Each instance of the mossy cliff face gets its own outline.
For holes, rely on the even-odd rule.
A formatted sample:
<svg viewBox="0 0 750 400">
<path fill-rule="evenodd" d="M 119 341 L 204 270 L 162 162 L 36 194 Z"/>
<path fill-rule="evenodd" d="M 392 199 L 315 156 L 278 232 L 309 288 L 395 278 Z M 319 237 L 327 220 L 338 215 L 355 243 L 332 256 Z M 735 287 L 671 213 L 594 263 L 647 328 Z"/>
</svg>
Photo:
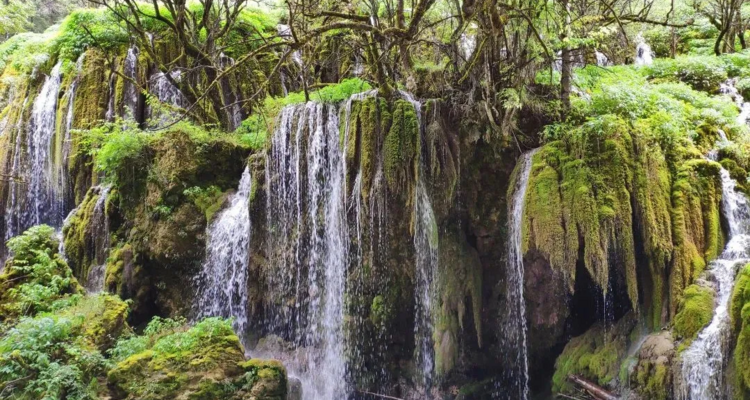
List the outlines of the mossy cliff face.
<svg viewBox="0 0 750 400">
<path fill-rule="evenodd" d="M 524 248 L 528 254 L 539 254 L 548 260 L 550 267 L 565 277 L 570 293 L 574 294 L 580 266 L 601 291 L 620 293 L 629 300 L 631 309 L 646 311 L 653 326 L 658 327 L 675 315 L 683 291 L 704 269 L 707 261 L 716 257 L 723 246 L 724 239 L 720 223 L 721 184 L 719 177 L 719 164 L 694 156 L 684 147 L 673 161 L 667 155 L 672 149 L 664 149 L 615 116 L 606 116 L 579 128 L 568 139 L 547 144 L 534 156 L 524 219 Z"/>
<path fill-rule="evenodd" d="M 460 143 L 457 123 L 447 117 L 447 106 L 430 101 L 422 109 L 422 132 L 413 104 L 401 99 L 386 99 L 374 96 L 353 101 L 348 114 L 345 102 L 340 108 L 340 140 L 346 164 L 347 219 L 350 248 L 344 323 L 349 365 L 356 366 L 349 378 L 352 385 L 360 389 L 399 393 L 416 384 L 399 378 L 416 379 L 414 360 L 414 336 L 416 269 L 414 200 L 420 179 L 428 193 L 437 224 L 427 227 L 430 245 L 436 245 L 438 259 L 432 308 L 435 376 L 451 385 L 462 385 L 467 382 L 466 374 L 480 364 L 491 369 L 499 352 L 497 325 L 501 307 L 496 303 L 489 311 L 486 304 L 501 270 L 502 259 L 496 252 L 503 252 L 502 226 L 505 216 L 504 205 L 484 202 L 495 194 L 505 192 L 504 179 L 513 167 L 511 158 L 493 173 L 482 174 L 478 169 L 466 183 L 465 193 L 470 193 L 471 200 L 495 213 L 490 219 L 478 211 L 470 217 L 466 214 L 471 207 L 458 209 L 460 146 L 471 149 L 473 142 Z M 273 235 L 279 235 L 278 220 L 268 221 L 269 184 L 278 184 L 279 177 L 267 169 L 264 156 L 252 156 L 249 162 L 253 178 L 253 189 L 250 197 L 253 226 L 250 248 L 250 318 L 260 322 L 275 318 L 276 312 L 294 302 L 294 293 L 286 293 L 272 278 L 271 266 L 279 264 L 278 257 L 287 257 L 288 249 L 275 249 Z M 259 346 L 265 349 L 270 343 L 295 341 L 285 330 L 262 332 Z M 497 161 L 502 156 L 487 147 L 470 160 L 473 164 L 496 168 L 488 160 Z M 309 145 L 310 135 L 303 131 L 299 144 L 302 155 Z M 301 157 L 299 168 L 302 177 L 310 166 L 306 157 Z M 290 235 L 310 236 L 309 223 Z M 309 200 L 303 192 L 300 203 L 303 216 Z M 485 247 L 479 252 L 476 241 L 479 235 Z M 475 228 L 469 218 L 473 218 L 483 228 Z M 502 288 L 491 296 L 502 297 Z M 485 281 L 485 274 L 492 274 L 493 280 Z"/>
<path fill-rule="evenodd" d="M 62 192 L 57 194 L 63 204 L 63 213 L 69 210 L 76 204 L 82 202 L 89 187 L 96 183 L 96 176 L 92 173 L 91 160 L 82 147 L 82 139 L 78 129 L 90 128 L 104 120 L 108 96 L 107 81 L 109 74 L 109 67 L 100 51 L 92 49 L 83 54 L 80 64 L 64 61 L 62 69 L 63 73 L 58 98 L 49 156 L 55 182 L 66 180 L 67 184 L 55 189 Z M 33 75 L 18 71 L 11 66 L 5 67 L 0 78 L 0 153 L 0 173 L 10 177 L 14 163 L 22 165 L 28 157 L 27 146 L 31 115 L 34 102 L 44 82 L 45 74 L 49 74 L 54 60 L 50 60 Z M 9 203 L 13 183 L 5 179 L 0 182 L 0 200 L 5 208 Z M 22 199 L 21 193 L 25 190 L 22 176 L 16 176 L 16 199 Z M 3 214 L 0 218 L 0 229 L 5 230 L 10 216 Z M 5 257 L 4 243 L 0 248 L 0 258 Z"/>
<path fill-rule="evenodd" d="M 730 362 L 734 375 L 731 384 L 734 392 L 735 398 L 741 398 L 745 399 L 750 398 L 750 304 L 750 270 L 750 266 L 746 266 L 740 270 L 737 278 L 730 302 L 731 332 L 733 338 L 736 338 L 736 344 L 732 354 L 732 358 Z"/>
<path fill-rule="evenodd" d="M 287 400 L 287 379 L 285 367 L 275 360 L 245 359 L 243 349 L 228 320 L 209 318 L 188 326 L 184 319 L 154 318 L 136 335 L 126 321 L 129 311 L 128 303 L 113 294 L 84 295 L 64 260 L 60 257 L 54 229 L 40 224 L 8 242 L 13 254 L 0 277 L 0 283 L 6 290 L 0 293 L 0 379 L 3 393 L 11 398 L 39 398 L 41 392 L 48 397 L 82 400 L 107 399 L 140 399 L 163 400 L 180 398 L 184 399 Z"/>
<path fill-rule="evenodd" d="M 116 249 L 107 266 L 106 285 L 132 295 L 146 303 L 138 305 L 146 308 L 155 306 L 159 313 L 170 315 L 187 315 L 191 306 L 192 292 L 191 278 L 200 266 L 204 255 L 207 220 L 206 204 L 190 194 L 196 192 L 222 193 L 234 189 L 243 170 L 248 150 L 242 146 L 226 139 L 191 135 L 188 131 L 176 128 L 151 141 L 118 170 L 116 180 L 120 185 L 110 202 L 115 209 L 110 228 L 114 234 L 113 245 Z M 211 196 L 213 202 L 222 202 L 225 196 Z M 135 312 L 140 313 L 140 308 L 136 305 Z"/>
</svg>

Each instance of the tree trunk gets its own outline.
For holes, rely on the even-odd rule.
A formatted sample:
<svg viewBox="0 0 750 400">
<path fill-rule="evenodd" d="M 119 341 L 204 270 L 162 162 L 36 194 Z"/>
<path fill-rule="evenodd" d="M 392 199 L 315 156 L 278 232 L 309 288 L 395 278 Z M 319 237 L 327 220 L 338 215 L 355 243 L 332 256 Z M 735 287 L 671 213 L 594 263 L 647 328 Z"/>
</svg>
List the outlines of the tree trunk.
<svg viewBox="0 0 750 400">
<path fill-rule="evenodd" d="M 722 54 L 722 43 L 726 35 L 729 28 L 725 27 L 720 31 L 719 35 L 716 40 L 714 47 L 714 54 L 718 56 Z"/>
<path fill-rule="evenodd" d="M 569 43 L 571 25 L 570 10 L 570 5 L 569 0 L 562 0 L 565 16 L 565 24 L 562 39 L 563 44 L 561 66 L 561 100 L 566 116 L 570 108 L 570 99 L 572 79 L 572 54 Z"/>
<path fill-rule="evenodd" d="M 612 394 L 595 384 L 576 375 L 569 375 L 568 379 L 583 389 L 593 397 L 598 400 L 619 400 L 616 396 Z"/>
</svg>

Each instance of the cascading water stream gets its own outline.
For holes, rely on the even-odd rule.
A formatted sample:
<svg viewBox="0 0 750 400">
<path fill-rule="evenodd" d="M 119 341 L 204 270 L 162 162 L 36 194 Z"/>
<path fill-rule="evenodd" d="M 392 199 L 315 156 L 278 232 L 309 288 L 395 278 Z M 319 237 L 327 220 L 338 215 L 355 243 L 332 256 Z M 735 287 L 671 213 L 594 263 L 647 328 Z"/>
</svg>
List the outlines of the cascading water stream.
<svg viewBox="0 0 750 400">
<path fill-rule="evenodd" d="M 32 111 L 29 136 L 27 138 L 27 146 L 29 157 L 28 179 L 29 183 L 26 198 L 26 210 L 21 217 L 23 226 L 27 227 L 44 223 L 59 226 L 64 216 L 60 197 L 52 183 L 53 165 L 50 160 L 50 153 L 52 142 L 55 132 L 55 122 L 58 98 L 61 82 L 61 63 L 57 63 L 46 80 L 34 104 Z"/>
<path fill-rule="evenodd" d="M 133 46 L 128 49 L 124 62 L 123 69 L 123 74 L 130 79 L 125 79 L 123 86 L 123 102 L 124 108 L 122 111 L 122 117 L 127 119 L 138 120 L 139 116 L 138 103 L 139 91 L 134 82 L 138 82 L 138 61 L 139 51 L 137 47 Z"/>
<path fill-rule="evenodd" d="M 206 256 L 201 270 L 195 280 L 198 293 L 195 301 L 196 313 L 199 318 L 213 316 L 230 317 L 234 319 L 233 326 L 239 337 L 244 341 L 247 330 L 247 289 L 248 249 L 251 232 L 251 226 L 248 202 L 252 183 L 251 175 L 247 167 L 243 173 L 236 193 L 232 195 L 227 207 L 216 216 L 207 229 L 207 237 Z"/>
<path fill-rule="evenodd" d="M 507 285 L 506 293 L 508 306 L 507 319 L 504 329 L 504 334 L 506 345 L 515 351 L 514 364 L 508 371 L 510 380 L 516 385 L 514 389 L 516 395 L 509 397 L 524 400 L 528 398 L 529 391 L 526 308 L 524 296 L 524 271 L 522 241 L 523 218 L 526 194 L 531 170 L 533 154 L 537 151 L 533 150 L 523 155 L 520 162 L 520 168 L 513 192 L 513 196 L 509 203 L 508 226 L 508 265 L 506 281 Z"/>
<path fill-rule="evenodd" d="M 415 219 L 415 231 L 414 240 L 416 260 L 415 305 L 415 336 L 417 365 L 421 372 L 421 376 L 425 390 L 429 390 L 432 386 L 433 374 L 435 364 L 434 355 L 432 308 L 433 300 L 433 286 L 436 276 L 438 261 L 438 231 L 437 224 L 430 201 L 422 180 L 418 178 L 415 194 L 414 207 Z"/>
<path fill-rule="evenodd" d="M 110 245 L 110 240 L 109 219 L 106 208 L 109 194 L 111 186 L 98 186 L 91 190 L 99 190 L 99 195 L 93 209 L 91 217 L 91 236 L 93 240 L 94 251 L 93 256 L 94 265 L 90 267 L 85 284 L 85 288 L 88 293 L 97 293 L 104 290 L 104 285 L 106 266 L 106 262 L 109 255 Z"/>
<path fill-rule="evenodd" d="M 415 322 L 414 326 L 416 349 L 416 358 L 417 366 L 421 372 L 422 383 L 425 390 L 429 390 L 432 384 L 435 361 L 434 354 L 432 309 L 433 287 L 438 268 L 438 257 L 439 239 L 437 224 L 429 197 L 423 182 L 423 172 L 421 154 L 420 150 L 417 170 L 418 174 L 414 198 L 415 231 L 414 238 L 416 261 L 415 304 Z M 419 128 L 418 134 L 422 137 L 422 104 L 409 93 L 400 91 L 400 95 L 414 106 Z"/>
<path fill-rule="evenodd" d="M 58 186 L 55 177 L 55 168 L 51 155 L 55 134 L 57 106 L 62 77 L 61 63 L 57 63 L 46 78 L 39 94 L 34 101 L 27 133 L 25 146 L 26 154 L 22 155 L 24 149 L 20 140 L 16 140 L 10 172 L 11 176 L 22 178 L 11 180 L 9 186 L 9 195 L 5 211 L 5 240 L 13 237 L 29 227 L 43 223 L 59 227 L 64 217 L 64 195 Z M 19 118 L 16 138 L 21 137 L 20 133 L 25 127 Z M 23 110 L 27 105 L 27 101 L 24 101 Z"/>
<path fill-rule="evenodd" d="M 634 62 L 636 66 L 647 66 L 653 64 L 653 52 L 649 44 L 644 39 L 640 33 L 636 38 L 634 42 L 638 43 L 636 47 L 635 62 Z"/>
<path fill-rule="evenodd" d="M 269 177 L 267 213 L 269 225 L 278 230 L 269 247 L 276 273 L 271 279 L 274 292 L 290 294 L 295 299 L 292 307 L 281 307 L 270 323 L 272 331 L 287 331 L 293 340 L 294 354 L 291 359 L 285 360 L 291 374 L 301 380 L 304 399 L 338 399 L 346 396 L 343 330 L 344 298 L 349 243 L 347 226 L 343 154 L 339 142 L 339 120 L 336 106 L 310 103 L 285 107 L 282 111 L 269 156 L 266 170 Z"/>
<path fill-rule="evenodd" d="M 682 375 L 683 381 L 681 398 L 688 400 L 706 400 L 722 398 L 723 388 L 723 368 L 725 363 L 726 345 L 724 338 L 727 331 L 729 319 L 728 308 L 738 266 L 748 261 L 750 245 L 750 205 L 744 195 L 736 190 L 736 182 L 730 178 L 729 172 L 721 168 L 722 190 L 722 210 L 729 229 L 729 241 L 720 257 L 712 262 L 708 271 L 716 286 L 716 306 L 712 321 L 699 334 L 687 350 L 682 353 Z"/>
</svg>

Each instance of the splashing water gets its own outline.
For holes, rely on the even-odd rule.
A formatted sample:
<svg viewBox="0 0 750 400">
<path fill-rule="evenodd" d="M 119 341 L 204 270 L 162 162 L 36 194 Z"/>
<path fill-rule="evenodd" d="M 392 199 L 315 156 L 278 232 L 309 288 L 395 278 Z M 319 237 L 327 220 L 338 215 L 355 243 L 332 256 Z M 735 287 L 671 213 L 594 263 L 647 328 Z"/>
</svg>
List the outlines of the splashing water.
<svg viewBox="0 0 750 400">
<path fill-rule="evenodd" d="M 207 229 L 207 241 L 206 256 L 201 270 L 195 280 L 198 293 L 196 297 L 196 313 L 199 318 L 213 316 L 230 317 L 234 318 L 233 326 L 239 337 L 245 342 L 247 330 L 247 288 L 248 250 L 251 232 L 251 226 L 248 202 L 252 183 L 251 175 L 247 167 L 243 173 L 236 193 L 232 196 L 228 206 L 216 216 Z"/>
<path fill-rule="evenodd" d="M 432 385 L 434 365 L 434 345 L 432 335 L 433 331 L 432 308 L 433 286 L 437 270 L 438 258 L 438 231 L 437 224 L 430 201 L 421 178 L 417 182 L 415 197 L 415 208 L 416 222 L 414 240 L 416 259 L 415 312 L 415 336 L 417 365 L 421 369 L 421 373 L 425 390 L 429 390 Z"/>
<path fill-rule="evenodd" d="M 150 77 L 149 82 L 149 91 L 162 103 L 174 107 L 181 108 L 185 108 L 189 105 L 188 102 L 182 93 L 168 78 L 163 72 L 157 72 Z M 176 119 L 177 115 L 169 109 L 165 109 L 149 104 L 146 110 L 147 117 L 154 126 L 165 125 L 172 122 Z M 170 76 L 175 82 L 179 82 L 181 78 L 181 72 L 178 70 L 170 72 Z"/>
<path fill-rule="evenodd" d="M 524 296 L 524 271 L 522 241 L 522 234 L 523 218 L 526 194 L 531 170 L 533 154 L 537 151 L 533 150 L 523 155 L 520 162 L 520 170 L 509 205 L 508 223 L 508 258 L 507 295 L 508 312 L 506 324 L 504 328 L 505 342 L 510 347 L 516 346 L 514 366 L 508 370 L 510 380 L 516 384 L 517 395 L 510 398 L 527 399 L 529 394 L 526 306 Z"/>
<path fill-rule="evenodd" d="M 736 182 L 730 177 L 729 172 L 721 168 L 722 192 L 722 211 L 729 227 L 729 241 L 720 257 L 711 263 L 708 273 L 712 276 L 716 286 L 716 306 L 712 321 L 699 334 L 687 350 L 682 353 L 682 375 L 683 381 L 681 398 L 688 400 L 708 400 L 722 398 L 724 356 L 727 344 L 725 338 L 729 321 L 728 308 L 738 266 L 747 262 L 750 256 L 750 206 L 743 194 L 736 190 Z"/>
</svg>

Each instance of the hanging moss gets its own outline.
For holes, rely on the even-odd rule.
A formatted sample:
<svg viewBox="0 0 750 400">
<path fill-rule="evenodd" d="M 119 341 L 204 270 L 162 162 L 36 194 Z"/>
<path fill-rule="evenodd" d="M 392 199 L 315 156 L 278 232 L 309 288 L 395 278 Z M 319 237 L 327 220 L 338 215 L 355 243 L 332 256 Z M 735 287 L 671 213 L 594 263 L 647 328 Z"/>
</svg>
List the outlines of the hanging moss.
<svg viewBox="0 0 750 400">
<path fill-rule="evenodd" d="M 435 307 L 434 314 L 436 323 L 433 336 L 435 349 L 435 363 L 436 373 L 440 376 L 446 376 L 459 361 L 459 344 L 464 341 L 471 341 L 478 348 L 482 348 L 483 344 L 482 335 L 482 321 L 481 314 L 483 306 L 482 295 L 482 268 L 477 251 L 470 247 L 462 235 L 454 232 L 459 230 L 448 230 L 441 237 L 439 252 L 439 264 L 438 279 L 436 291 L 439 295 L 438 303 Z M 466 332 L 471 328 L 477 337 L 474 338 L 466 337 Z M 473 326 L 464 326 L 467 321 L 473 322 Z"/>
<path fill-rule="evenodd" d="M 667 161 L 658 143 L 646 136 L 636 135 L 634 142 L 635 161 L 634 166 L 634 174 L 635 218 L 638 225 L 638 230 L 643 248 L 646 254 L 651 286 L 644 288 L 644 303 L 651 306 L 649 310 L 651 325 L 657 327 L 662 325 L 661 310 L 665 300 L 666 282 L 667 271 L 674 247 L 672 241 L 671 204 L 671 176 Z"/>
<path fill-rule="evenodd" d="M 721 167 L 718 163 L 703 159 L 693 159 L 685 162 L 679 170 L 672 187 L 672 225 L 674 253 L 670 278 L 670 315 L 674 316 L 683 291 L 705 268 L 708 262 L 720 254 L 724 241 L 720 220 L 721 185 L 719 173 Z"/>
<path fill-rule="evenodd" d="M 551 265 L 568 277 L 571 292 L 575 281 L 575 272 L 581 249 L 585 267 L 602 290 L 607 292 L 610 280 L 611 260 L 619 267 L 613 271 L 624 277 L 633 309 L 638 309 L 638 301 L 631 201 L 631 193 L 633 182 L 632 161 L 632 140 L 623 121 L 613 116 L 604 116 L 581 127 L 564 141 L 551 142 L 534 155 L 524 216 L 523 245 L 525 250 L 534 249 L 548 257 Z"/>
<path fill-rule="evenodd" d="M 393 191 L 399 191 L 415 179 L 415 172 L 419 142 L 419 125 L 413 105 L 405 100 L 397 100 L 393 105 L 392 123 L 383 143 L 384 163 L 384 172 L 389 188 Z"/>
</svg>

